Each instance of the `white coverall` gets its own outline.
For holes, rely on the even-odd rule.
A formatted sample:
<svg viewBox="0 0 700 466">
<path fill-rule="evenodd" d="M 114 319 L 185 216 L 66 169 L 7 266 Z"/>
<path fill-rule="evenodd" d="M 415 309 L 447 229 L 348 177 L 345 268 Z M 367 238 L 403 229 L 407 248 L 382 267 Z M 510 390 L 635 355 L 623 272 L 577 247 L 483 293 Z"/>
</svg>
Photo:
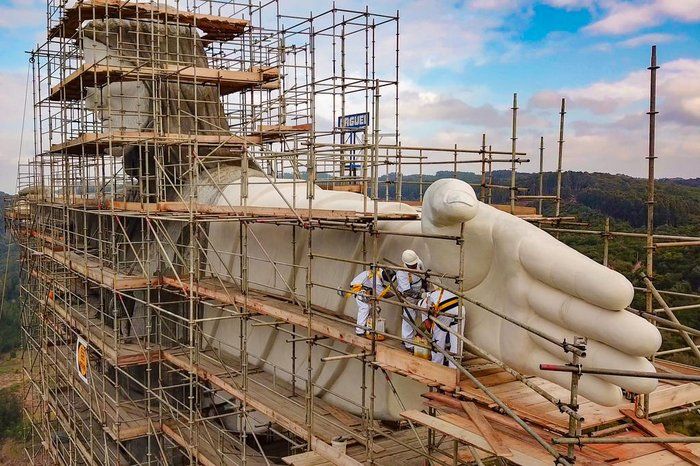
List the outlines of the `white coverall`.
<svg viewBox="0 0 700 466">
<path fill-rule="evenodd" d="M 416 274 L 402 270 L 396 271 L 397 287 L 397 291 L 403 294 L 410 289 L 416 296 L 414 297 L 403 295 L 404 300 L 413 305 L 417 305 L 420 299 L 420 295 L 422 284 L 422 275 Z M 405 347 L 409 349 L 413 349 L 414 345 L 411 343 L 416 334 L 415 330 L 405 319 L 410 318 L 415 323 L 416 311 L 415 309 L 405 307 L 403 309 L 402 324 L 401 329 Z M 421 271 L 425 271 L 422 261 L 419 261 L 415 270 Z"/>
<path fill-rule="evenodd" d="M 459 298 L 454 294 L 440 287 L 428 294 L 425 299 L 421 301 L 421 306 L 426 308 L 444 325 L 450 328 L 451 331 L 457 332 L 459 328 L 457 319 L 459 307 Z M 446 349 L 446 344 L 449 340 L 449 353 L 456 353 L 457 349 L 458 339 L 456 335 L 446 331 L 433 322 L 432 331 L 433 344 L 442 349 Z M 441 352 L 432 351 L 431 361 L 443 365 L 445 358 Z M 450 362 L 448 367 L 455 368 L 456 366 Z"/>
<path fill-rule="evenodd" d="M 364 271 L 355 277 L 351 282 L 351 290 L 354 294 L 358 309 L 357 318 L 356 322 L 357 326 L 355 330 L 356 334 L 361 335 L 365 334 L 365 327 L 371 310 L 370 301 L 371 296 L 374 294 L 381 298 L 391 289 L 385 285 L 381 279 L 381 269 L 376 269 L 376 290 L 375 285 L 374 271 L 370 270 Z"/>
</svg>

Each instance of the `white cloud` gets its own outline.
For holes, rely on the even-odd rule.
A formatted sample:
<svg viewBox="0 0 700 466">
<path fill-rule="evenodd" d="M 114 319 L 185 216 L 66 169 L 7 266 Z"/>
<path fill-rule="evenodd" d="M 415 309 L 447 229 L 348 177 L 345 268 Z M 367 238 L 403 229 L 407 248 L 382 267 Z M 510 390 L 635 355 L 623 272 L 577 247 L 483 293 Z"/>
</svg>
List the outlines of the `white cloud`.
<svg viewBox="0 0 700 466">
<path fill-rule="evenodd" d="M 700 21 L 700 0 L 646 0 L 633 2 L 621 2 L 615 1 L 604 6 L 606 10 L 605 17 L 587 26 L 585 30 L 594 34 L 610 34 L 615 35 L 631 33 L 642 29 L 661 24 L 669 19 L 681 22 L 695 22 Z"/>
<path fill-rule="evenodd" d="M 486 10 L 497 10 L 512 9 L 520 5 L 522 2 L 518 0 L 472 0 L 468 3 L 470 8 Z"/>
<path fill-rule="evenodd" d="M 674 34 L 664 33 L 651 33 L 647 34 L 644 34 L 627 39 L 619 43 L 622 47 L 631 48 L 642 46 L 648 46 L 671 42 L 679 40 L 680 36 Z"/>
<path fill-rule="evenodd" d="M 416 72 L 435 68 L 462 69 L 466 63 L 480 65 L 498 58 L 492 54 L 494 48 L 508 46 L 510 39 L 507 29 L 509 17 L 515 13 L 520 13 L 524 0 L 473 0 L 465 3 L 460 7 L 451 6 L 440 0 L 407 1 L 401 8 L 401 57 L 402 65 Z"/>
<path fill-rule="evenodd" d="M 634 71 L 618 81 L 601 81 L 583 87 L 541 92 L 533 96 L 528 104 L 533 110 L 544 109 L 552 113 L 558 109 L 561 94 L 567 97 L 566 153 L 567 167 L 578 169 L 618 172 L 639 176 L 644 174 L 643 158 L 647 151 L 649 80 L 649 71 Z M 698 158 L 700 152 L 700 59 L 681 59 L 663 63 L 658 75 L 657 87 L 658 97 L 657 108 L 660 112 L 657 119 L 657 151 L 660 157 L 657 168 L 659 176 L 690 176 L 699 169 Z M 581 113 L 582 108 L 594 113 L 593 118 Z"/>
<path fill-rule="evenodd" d="M 16 29 L 30 27 L 34 28 L 38 25 L 45 24 L 45 3 L 39 1 L 31 0 L 20 1 L 16 0 L 8 4 L 4 4 L 0 5 L 0 29 Z"/>
<path fill-rule="evenodd" d="M 543 4 L 544 3 L 551 6 L 559 8 L 569 9 L 571 10 L 576 9 L 589 8 L 593 8 L 597 2 L 594 0 L 544 0 Z"/>
</svg>

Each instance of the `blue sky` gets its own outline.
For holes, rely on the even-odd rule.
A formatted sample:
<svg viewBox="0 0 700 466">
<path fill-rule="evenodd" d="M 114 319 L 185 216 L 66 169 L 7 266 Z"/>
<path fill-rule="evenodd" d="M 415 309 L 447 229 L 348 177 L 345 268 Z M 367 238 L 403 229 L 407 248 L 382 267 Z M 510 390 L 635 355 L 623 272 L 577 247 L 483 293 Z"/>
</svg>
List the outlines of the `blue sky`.
<svg viewBox="0 0 700 466">
<path fill-rule="evenodd" d="M 660 176 L 700 177 L 700 0 L 385 0 L 371 3 L 370 8 L 378 12 L 401 11 L 401 83 L 402 136 L 410 143 L 477 147 L 484 131 L 496 147 L 509 147 L 509 109 L 513 92 L 518 92 L 521 111 L 519 146 L 535 158 L 538 136 L 546 137 L 546 168 L 553 168 L 559 100 L 564 95 L 568 102 L 564 168 L 644 176 L 646 144 L 649 46 L 656 43 L 659 48 L 659 153 L 658 172 Z M 18 155 L 27 61 L 24 51 L 33 48 L 44 33 L 44 1 L 0 0 L 0 76 L 5 90 L 0 95 L 0 190 L 13 190 Z M 294 14 L 326 10 L 333 5 L 328 1 L 308 0 L 280 1 L 283 11 Z M 364 8 L 365 1 L 336 0 L 339 7 Z M 24 153 L 31 153 L 31 137 L 25 136 Z M 522 168 L 535 171 L 534 163 Z"/>
</svg>

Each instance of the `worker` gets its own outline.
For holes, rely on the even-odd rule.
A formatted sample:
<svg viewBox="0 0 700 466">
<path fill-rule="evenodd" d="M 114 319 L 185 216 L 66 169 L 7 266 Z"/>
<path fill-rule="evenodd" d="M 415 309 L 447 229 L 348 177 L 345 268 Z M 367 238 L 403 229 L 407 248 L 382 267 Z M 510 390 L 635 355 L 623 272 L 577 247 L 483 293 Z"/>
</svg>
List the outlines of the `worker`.
<svg viewBox="0 0 700 466">
<path fill-rule="evenodd" d="M 404 270 L 400 270 L 396 272 L 397 290 L 408 304 L 417 305 L 421 298 L 425 287 L 425 283 L 422 274 L 414 273 Z M 414 346 L 412 342 L 416 335 L 414 327 L 416 316 L 416 310 L 410 307 L 403 307 L 401 328 L 402 332 L 403 345 L 406 350 L 413 353 Z M 413 250 L 408 249 L 402 252 L 402 260 L 404 268 L 415 270 L 422 273 L 425 269 L 422 260 Z"/>
<path fill-rule="evenodd" d="M 346 295 L 354 295 L 358 309 L 355 332 L 359 336 L 364 336 L 371 337 L 370 333 L 366 333 L 367 321 L 369 317 L 371 308 L 370 303 L 373 296 L 380 298 L 387 298 L 391 296 L 391 284 L 395 279 L 395 272 L 390 269 L 385 269 L 377 268 L 375 276 L 375 270 L 365 270 L 354 278 L 351 282 L 351 291 Z"/>
<path fill-rule="evenodd" d="M 434 348 L 436 347 L 454 354 L 457 352 L 457 340 L 459 308 L 459 298 L 454 294 L 440 287 L 436 287 L 433 291 L 429 292 L 425 298 L 420 301 L 419 306 L 425 308 L 428 315 L 434 317 L 444 326 L 450 330 L 449 332 L 432 321 L 432 325 L 428 325 L 432 332 L 432 344 Z M 431 360 L 436 363 L 443 365 L 445 361 L 444 355 L 441 351 L 432 350 Z M 449 362 L 449 367 L 453 368 L 457 367 L 451 362 Z"/>
</svg>

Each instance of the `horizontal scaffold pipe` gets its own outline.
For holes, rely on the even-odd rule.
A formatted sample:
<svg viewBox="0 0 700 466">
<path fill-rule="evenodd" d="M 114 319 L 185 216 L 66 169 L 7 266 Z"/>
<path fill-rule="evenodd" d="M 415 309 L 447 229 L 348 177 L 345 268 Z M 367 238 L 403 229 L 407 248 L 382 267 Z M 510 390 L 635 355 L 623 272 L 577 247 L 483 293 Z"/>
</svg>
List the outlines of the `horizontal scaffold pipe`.
<svg viewBox="0 0 700 466">
<path fill-rule="evenodd" d="M 545 228 L 546 231 L 562 233 L 568 233 L 581 234 L 596 235 L 614 237 L 627 237 L 644 239 L 648 236 L 644 233 L 612 231 L 608 232 L 601 230 L 568 229 L 562 228 Z M 700 237 L 669 235 L 653 235 L 653 239 L 681 241 L 700 241 Z"/>
<path fill-rule="evenodd" d="M 625 443 L 630 444 L 659 443 L 696 443 L 700 442 L 700 437 L 685 437 L 680 436 L 676 437 L 573 437 L 553 438 L 552 441 L 555 444 L 571 444 L 580 445 L 587 444 L 621 444 Z"/>
<path fill-rule="evenodd" d="M 627 311 L 645 318 L 656 321 L 676 330 L 680 330 L 685 331 L 689 334 L 696 336 L 700 336 L 700 330 L 695 329 L 691 327 L 686 326 L 682 324 L 678 324 L 672 321 L 655 315 L 647 312 L 635 309 L 629 307 L 625 309 L 628 310 Z M 700 306 L 700 305 L 692 305 L 693 308 Z"/>
<path fill-rule="evenodd" d="M 581 374 L 602 375 L 606 375 L 627 377 L 646 378 L 668 380 L 675 380 L 693 382 L 700 382 L 700 376 L 696 375 L 678 374 L 670 374 L 651 372 L 636 371 L 616 369 L 592 368 L 586 368 L 580 365 L 569 365 L 539 364 L 540 370 L 560 372 L 567 372 Z"/>
</svg>

